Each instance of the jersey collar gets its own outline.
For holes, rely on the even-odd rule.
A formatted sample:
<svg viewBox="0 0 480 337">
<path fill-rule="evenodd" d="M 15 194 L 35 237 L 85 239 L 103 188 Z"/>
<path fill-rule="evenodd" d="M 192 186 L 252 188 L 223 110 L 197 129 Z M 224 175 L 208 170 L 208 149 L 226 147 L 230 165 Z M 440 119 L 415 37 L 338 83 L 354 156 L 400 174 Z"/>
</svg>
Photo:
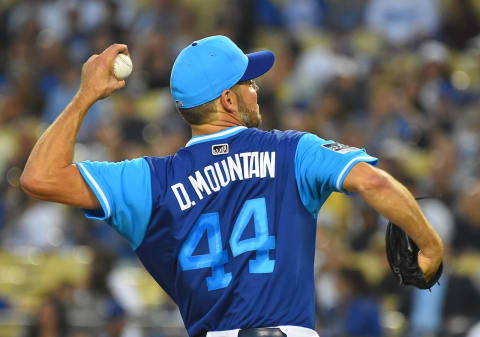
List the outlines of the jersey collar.
<svg viewBox="0 0 480 337">
<path fill-rule="evenodd" d="M 187 142 L 186 147 L 188 147 L 192 145 L 209 141 L 217 140 L 227 138 L 236 134 L 248 128 L 244 126 L 235 126 L 237 127 L 232 127 L 222 130 L 218 132 L 206 135 L 198 136 L 194 136 L 189 140 L 191 141 Z"/>
</svg>

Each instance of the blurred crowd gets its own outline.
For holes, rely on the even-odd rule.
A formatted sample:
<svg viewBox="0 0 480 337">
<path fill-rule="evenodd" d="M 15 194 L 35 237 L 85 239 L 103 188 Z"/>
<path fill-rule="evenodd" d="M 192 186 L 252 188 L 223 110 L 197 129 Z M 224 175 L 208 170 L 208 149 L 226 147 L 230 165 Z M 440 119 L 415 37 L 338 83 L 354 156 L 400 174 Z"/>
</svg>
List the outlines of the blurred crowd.
<svg viewBox="0 0 480 337">
<path fill-rule="evenodd" d="M 383 241 L 386 221 L 356 196 L 332 195 L 320 213 L 316 257 L 318 330 L 321 337 L 362 336 L 480 336 L 480 0 L 73 0 L 0 1 L 0 251 L 26 257 L 26 251 L 51 257 L 85 245 L 92 252 L 87 275 L 80 285 L 60 280 L 29 305 L 17 300 L 19 294 L 2 292 L 6 279 L 0 275 L 0 337 L 9 312 L 27 312 L 18 325 L 17 336 L 186 336 L 185 330 L 162 329 L 169 321 L 181 326 L 173 304 L 164 296 L 159 303 L 146 306 L 118 272 L 127 266 L 139 266 L 128 246 L 107 224 L 86 220 L 80 210 L 30 199 L 19 189 L 19 177 L 35 141 L 71 100 L 79 86 L 81 65 L 93 54 L 99 53 L 112 43 L 127 43 L 135 67 L 125 89 L 93 105 L 81 129 L 74 159 L 118 161 L 147 155 L 162 156 L 175 153 L 191 137 L 187 124 L 179 117 L 169 91 L 170 68 L 181 49 L 198 38 L 219 34 L 230 36 L 246 53 L 264 48 L 274 51 L 277 60 L 271 71 L 258 80 L 262 128 L 297 129 L 361 148 L 380 159 L 379 165 L 405 184 L 415 196 L 432 196 L 420 202 L 425 214 L 444 240 L 446 251 L 444 276 L 431 292 L 400 287 L 387 268 Z M 81 320 L 72 308 L 83 308 L 95 318 Z"/>
</svg>

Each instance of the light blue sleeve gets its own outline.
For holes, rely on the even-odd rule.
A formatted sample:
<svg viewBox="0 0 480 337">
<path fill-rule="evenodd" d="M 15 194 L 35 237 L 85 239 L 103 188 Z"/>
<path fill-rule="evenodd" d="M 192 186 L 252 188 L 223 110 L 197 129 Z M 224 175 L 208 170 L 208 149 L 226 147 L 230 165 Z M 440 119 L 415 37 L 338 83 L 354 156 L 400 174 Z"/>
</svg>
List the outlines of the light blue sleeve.
<svg viewBox="0 0 480 337">
<path fill-rule="evenodd" d="M 327 141 L 312 134 L 307 133 L 301 137 L 298 143 L 295 156 L 295 174 L 301 199 L 306 208 L 316 217 L 321 207 L 331 193 L 335 191 L 347 193 L 342 187 L 345 178 L 353 166 L 359 162 L 368 162 L 374 165 L 378 162 L 377 158 L 369 156 L 364 150 L 348 146 L 331 141 Z"/>
<path fill-rule="evenodd" d="M 142 157 L 137 159 L 115 163 L 105 162 L 96 162 L 84 161 L 76 164 L 83 177 L 95 194 L 101 205 L 101 209 L 95 210 L 85 210 L 86 217 L 106 221 L 129 242 L 131 246 L 135 249 L 141 244 L 145 235 L 152 211 L 151 178 L 150 173 L 150 169 L 146 161 Z"/>
</svg>

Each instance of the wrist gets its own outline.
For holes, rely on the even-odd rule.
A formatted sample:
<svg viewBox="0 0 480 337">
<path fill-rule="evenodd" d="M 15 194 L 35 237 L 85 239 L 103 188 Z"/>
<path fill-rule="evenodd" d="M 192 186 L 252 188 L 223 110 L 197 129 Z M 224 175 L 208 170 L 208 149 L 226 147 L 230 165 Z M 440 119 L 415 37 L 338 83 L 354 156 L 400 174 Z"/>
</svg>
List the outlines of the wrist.
<svg viewBox="0 0 480 337">
<path fill-rule="evenodd" d="M 421 249 L 422 254 L 427 257 L 434 259 L 440 259 L 440 261 L 443 257 L 444 249 L 442 241 L 437 234 L 437 240 L 435 240 L 428 245 L 428 246 Z"/>
<path fill-rule="evenodd" d="M 88 91 L 81 88 L 80 88 L 72 100 L 73 103 L 77 104 L 81 108 L 87 110 L 98 100 L 95 95 Z"/>
</svg>

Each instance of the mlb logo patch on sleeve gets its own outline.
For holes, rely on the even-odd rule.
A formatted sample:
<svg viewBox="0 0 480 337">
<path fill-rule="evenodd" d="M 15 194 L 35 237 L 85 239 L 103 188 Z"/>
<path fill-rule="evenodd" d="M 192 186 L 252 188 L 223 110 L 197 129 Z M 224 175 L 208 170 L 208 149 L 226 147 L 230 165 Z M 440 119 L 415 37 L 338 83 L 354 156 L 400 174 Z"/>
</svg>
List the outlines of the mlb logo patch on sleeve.
<svg viewBox="0 0 480 337">
<path fill-rule="evenodd" d="M 212 145 L 212 155 L 220 155 L 229 153 L 229 145 L 227 144 L 215 144 L 217 145 Z"/>
<path fill-rule="evenodd" d="M 339 143 L 335 142 L 331 143 L 327 143 L 322 145 L 324 147 L 332 151 L 337 152 L 343 154 L 350 153 L 348 152 L 358 151 L 359 149 L 360 148 L 353 147 Z"/>
</svg>

